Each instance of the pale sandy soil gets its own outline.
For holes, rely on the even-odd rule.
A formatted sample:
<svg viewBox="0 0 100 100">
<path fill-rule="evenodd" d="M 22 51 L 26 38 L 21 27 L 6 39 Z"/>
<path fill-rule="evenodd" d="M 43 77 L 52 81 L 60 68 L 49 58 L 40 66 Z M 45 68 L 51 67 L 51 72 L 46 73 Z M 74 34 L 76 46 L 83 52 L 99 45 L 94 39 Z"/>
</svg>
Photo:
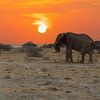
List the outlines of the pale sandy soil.
<svg viewBox="0 0 100 100">
<path fill-rule="evenodd" d="M 23 53 L 13 52 L 15 51 L 4 52 L 0 53 L 0 100 L 100 100 L 100 53 L 95 53 L 93 59 L 94 59 L 94 63 L 93 64 L 89 64 L 86 60 L 85 64 L 73 63 L 75 64 L 69 64 L 65 62 L 65 50 L 62 50 L 60 54 L 55 52 L 52 48 L 48 49 L 44 48 L 42 54 L 43 52 L 43 57 L 26 57 Z M 74 51 L 74 61 L 77 62 L 79 61 L 80 57 L 79 53 L 78 53 Z M 86 59 L 89 57 L 87 55 Z"/>
</svg>

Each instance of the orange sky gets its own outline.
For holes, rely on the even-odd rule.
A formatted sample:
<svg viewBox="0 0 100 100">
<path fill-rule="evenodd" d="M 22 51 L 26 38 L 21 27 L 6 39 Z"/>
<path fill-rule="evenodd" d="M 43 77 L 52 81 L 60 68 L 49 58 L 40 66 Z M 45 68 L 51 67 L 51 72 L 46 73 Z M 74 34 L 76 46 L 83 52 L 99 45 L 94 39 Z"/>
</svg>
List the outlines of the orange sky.
<svg viewBox="0 0 100 100">
<path fill-rule="evenodd" d="M 23 43 L 28 41 L 32 41 L 35 43 L 49 43 L 54 42 L 55 39 L 58 33 L 63 32 L 67 32 L 69 31 L 81 33 L 85 33 L 89 35 L 95 40 L 100 40 L 100 0 L 0 0 L 0 42 L 5 43 L 13 43 L 11 44 L 19 43 Z M 39 26 L 34 23 L 38 21 L 43 21 L 48 25 L 48 29 L 46 33 L 42 34 L 38 32 L 37 28 Z"/>
</svg>

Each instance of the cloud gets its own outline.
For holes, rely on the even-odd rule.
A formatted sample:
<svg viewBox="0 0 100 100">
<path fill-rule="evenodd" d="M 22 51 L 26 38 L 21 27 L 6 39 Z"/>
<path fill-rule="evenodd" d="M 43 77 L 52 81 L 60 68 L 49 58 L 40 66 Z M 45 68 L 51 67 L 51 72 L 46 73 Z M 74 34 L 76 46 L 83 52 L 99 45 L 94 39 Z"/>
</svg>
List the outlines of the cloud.
<svg viewBox="0 0 100 100">
<path fill-rule="evenodd" d="M 91 5 L 96 6 L 100 6 L 100 2 L 96 3 L 96 2 L 92 3 L 91 4 Z"/>
<path fill-rule="evenodd" d="M 49 1 L 45 0 L 40 1 L 42 0 L 33 0 L 35 1 L 30 1 L 29 3 L 29 1 L 25 3 L 28 5 L 35 5 L 33 4 L 39 5 L 37 4 L 41 5 L 48 4 L 54 4 L 52 5 L 56 4 L 60 4 L 66 1 L 67 0 L 60 0 L 62 1 L 54 0 L 56 1 L 52 0 L 47 0 Z"/>
<path fill-rule="evenodd" d="M 84 10 L 87 10 L 93 8 L 94 10 L 93 6 L 96 7 L 94 6 L 98 6 L 100 5 L 100 1 L 98 0 L 90 0 L 92 1 L 88 0 L 2 0 L 4 1 L 0 0 L 0 13 L 17 14 L 22 14 L 27 13 L 31 14 L 32 13 L 43 13 L 47 14 L 48 13 L 72 13 L 72 12 L 74 13 L 78 13 Z"/>
<path fill-rule="evenodd" d="M 50 20 L 47 16 L 46 14 L 38 13 L 34 13 L 36 14 L 32 14 L 28 17 L 36 18 L 37 19 L 33 21 L 32 25 L 40 25 L 41 23 L 45 23 L 49 29 L 50 25 Z"/>
</svg>

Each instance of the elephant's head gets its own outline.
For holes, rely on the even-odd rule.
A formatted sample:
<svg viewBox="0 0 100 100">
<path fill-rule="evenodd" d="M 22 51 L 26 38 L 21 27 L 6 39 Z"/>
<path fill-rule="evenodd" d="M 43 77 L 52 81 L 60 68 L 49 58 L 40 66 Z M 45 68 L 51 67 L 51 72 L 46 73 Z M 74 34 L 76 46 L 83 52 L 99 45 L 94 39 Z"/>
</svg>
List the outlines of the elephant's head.
<svg viewBox="0 0 100 100">
<path fill-rule="evenodd" d="M 64 35 L 65 34 L 62 33 L 58 34 L 58 35 L 56 39 L 54 45 L 54 49 L 57 51 L 55 52 L 60 52 L 60 47 L 62 43 L 62 39 Z"/>
</svg>

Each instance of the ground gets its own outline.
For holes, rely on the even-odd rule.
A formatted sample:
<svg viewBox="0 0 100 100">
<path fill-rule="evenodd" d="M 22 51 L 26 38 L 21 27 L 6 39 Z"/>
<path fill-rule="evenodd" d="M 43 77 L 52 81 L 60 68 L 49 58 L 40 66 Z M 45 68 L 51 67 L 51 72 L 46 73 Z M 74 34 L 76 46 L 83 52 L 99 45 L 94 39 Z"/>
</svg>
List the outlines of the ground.
<svg viewBox="0 0 100 100">
<path fill-rule="evenodd" d="M 76 62 L 72 64 L 68 64 L 65 60 L 65 50 L 62 50 L 61 53 L 55 53 L 55 52 L 53 48 L 44 48 L 42 52 L 43 53 L 43 57 L 28 57 L 23 53 L 11 51 L 5 52 L 1 52 L 0 55 L 0 100 L 100 100 L 100 53 L 94 52 L 93 57 L 94 62 L 91 64 L 88 63 L 88 56 L 86 56 L 85 60 L 86 58 L 85 64 L 81 64 L 77 63 L 79 61 L 80 57 L 79 53 L 74 51 L 73 50 L 74 62 Z"/>
</svg>

